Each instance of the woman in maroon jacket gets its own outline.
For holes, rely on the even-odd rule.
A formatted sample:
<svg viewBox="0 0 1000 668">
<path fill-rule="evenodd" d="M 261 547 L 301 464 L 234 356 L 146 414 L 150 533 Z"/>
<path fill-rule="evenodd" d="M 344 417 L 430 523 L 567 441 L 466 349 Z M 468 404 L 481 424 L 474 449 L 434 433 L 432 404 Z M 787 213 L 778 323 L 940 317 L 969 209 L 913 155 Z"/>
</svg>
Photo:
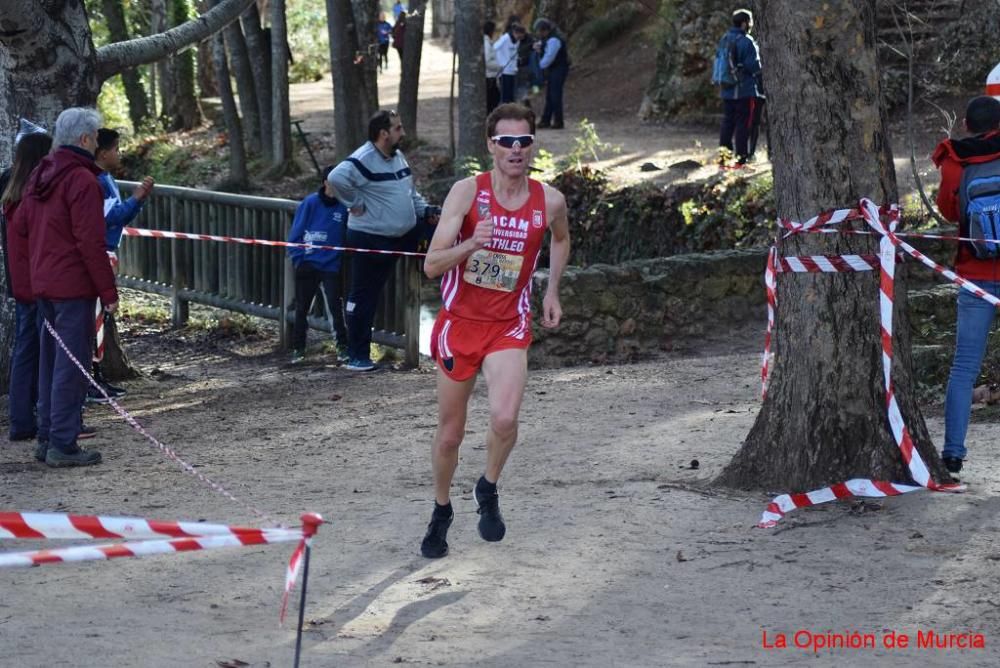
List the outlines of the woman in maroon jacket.
<svg viewBox="0 0 1000 668">
<path fill-rule="evenodd" d="M 20 280 L 12 281 L 12 273 L 7 271 L 8 288 L 15 300 L 16 326 L 10 373 L 9 400 L 10 427 L 9 436 L 10 441 L 31 440 L 37 433 L 35 410 L 38 391 L 39 323 L 36 304 L 30 288 L 30 281 Z M 15 266 L 13 274 L 22 279 L 28 278 L 28 256 L 26 244 L 7 245 L 6 225 L 20 204 L 23 189 L 32 171 L 52 147 L 52 138 L 46 133 L 27 134 L 17 143 L 12 167 L 0 180 L 0 201 L 3 211 L 5 270 L 12 262 Z"/>
</svg>

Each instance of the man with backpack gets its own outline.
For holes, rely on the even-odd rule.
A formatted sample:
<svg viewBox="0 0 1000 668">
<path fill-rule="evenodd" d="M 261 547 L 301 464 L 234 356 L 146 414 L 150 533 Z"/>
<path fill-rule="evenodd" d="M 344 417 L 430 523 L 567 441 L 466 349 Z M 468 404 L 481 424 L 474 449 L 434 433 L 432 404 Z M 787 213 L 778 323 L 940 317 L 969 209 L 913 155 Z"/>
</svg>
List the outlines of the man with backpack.
<svg viewBox="0 0 1000 668">
<path fill-rule="evenodd" d="M 735 156 L 737 167 L 753 160 L 756 147 L 764 99 L 761 77 L 761 66 L 757 44 L 749 34 L 753 26 L 752 12 L 746 9 L 737 9 L 733 15 L 733 25 L 721 39 L 717 48 L 713 69 L 712 82 L 719 87 L 724 107 L 724 116 L 720 133 L 720 146 Z"/>
<path fill-rule="evenodd" d="M 936 204 L 946 218 L 959 224 L 959 236 L 981 240 L 976 242 L 959 242 L 955 264 L 956 272 L 995 296 L 1000 296 L 1000 243 L 989 243 L 1000 238 L 1000 103 L 996 98 L 981 95 L 967 104 L 964 123 L 971 136 L 961 139 L 945 139 L 936 148 L 932 157 L 942 176 Z M 973 386 L 979 374 L 995 312 L 995 306 L 961 288 L 958 293 L 956 347 L 946 392 L 945 409 L 945 433 L 942 458 L 946 468 L 952 475 L 960 472 L 967 452 L 965 442 L 970 417 Z"/>
</svg>

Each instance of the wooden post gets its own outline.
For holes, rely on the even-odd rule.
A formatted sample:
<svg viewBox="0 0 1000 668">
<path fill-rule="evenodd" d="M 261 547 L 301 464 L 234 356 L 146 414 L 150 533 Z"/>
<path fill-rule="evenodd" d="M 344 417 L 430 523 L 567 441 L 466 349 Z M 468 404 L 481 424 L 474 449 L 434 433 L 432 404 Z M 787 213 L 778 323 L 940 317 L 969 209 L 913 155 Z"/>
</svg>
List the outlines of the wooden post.
<svg viewBox="0 0 1000 668">
<path fill-rule="evenodd" d="M 279 344 L 282 351 L 287 350 L 291 344 L 291 326 L 288 319 L 294 295 L 294 269 L 291 261 L 285 252 L 283 261 L 281 315 L 279 329 Z M 280 214 L 283 222 L 282 227 L 283 234 L 281 239 L 287 239 L 291 223 L 290 216 L 287 212 Z"/>
<path fill-rule="evenodd" d="M 419 258 L 405 257 L 403 262 L 404 268 L 404 298 L 406 306 L 405 317 L 405 359 L 407 365 L 416 368 L 419 364 L 420 320 L 420 293 L 421 275 L 419 269 Z"/>
<path fill-rule="evenodd" d="M 171 239 L 171 285 L 172 323 L 174 327 L 181 327 L 187 324 L 189 313 L 189 302 L 180 298 L 180 290 L 186 286 L 186 266 L 181 260 L 181 253 L 180 244 L 187 243 L 176 239 Z M 170 231 L 181 231 L 182 225 L 178 213 L 179 204 L 176 197 L 169 197 L 169 204 L 170 208 L 169 227 Z M 185 214 L 189 214 L 190 209 L 189 202 L 184 203 Z"/>
</svg>

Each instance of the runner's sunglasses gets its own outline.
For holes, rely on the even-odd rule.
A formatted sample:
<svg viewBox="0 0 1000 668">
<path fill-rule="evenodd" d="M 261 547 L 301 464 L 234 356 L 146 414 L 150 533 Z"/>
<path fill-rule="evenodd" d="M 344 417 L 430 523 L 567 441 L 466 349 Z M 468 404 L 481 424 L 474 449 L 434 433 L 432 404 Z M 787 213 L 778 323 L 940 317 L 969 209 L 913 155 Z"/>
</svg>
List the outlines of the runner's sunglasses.
<svg viewBox="0 0 1000 668">
<path fill-rule="evenodd" d="M 534 135 L 529 134 L 525 135 L 497 135 L 490 138 L 493 142 L 507 149 L 514 148 L 515 144 L 521 148 L 526 148 L 532 145 L 534 140 Z"/>
</svg>

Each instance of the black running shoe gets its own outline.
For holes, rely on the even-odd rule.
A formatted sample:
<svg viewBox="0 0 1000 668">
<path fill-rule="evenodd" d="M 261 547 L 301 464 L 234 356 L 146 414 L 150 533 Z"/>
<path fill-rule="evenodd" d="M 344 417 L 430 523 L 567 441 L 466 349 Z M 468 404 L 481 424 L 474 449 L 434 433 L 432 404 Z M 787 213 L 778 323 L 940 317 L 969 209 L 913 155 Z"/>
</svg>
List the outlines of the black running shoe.
<svg viewBox="0 0 1000 668">
<path fill-rule="evenodd" d="M 504 538 L 506 530 L 504 520 L 499 508 L 499 496 L 497 492 L 485 492 L 477 485 L 474 489 L 474 498 L 478 506 L 477 512 L 480 516 L 478 524 L 478 530 L 481 537 L 487 542 L 498 542 Z"/>
<path fill-rule="evenodd" d="M 426 558 L 434 559 L 446 556 L 448 552 L 448 544 L 446 540 L 448 530 L 453 520 L 453 515 L 446 517 L 440 517 L 437 513 L 433 513 L 426 533 L 421 544 L 421 554 Z"/>
<path fill-rule="evenodd" d="M 942 460 L 946 469 L 949 473 L 956 474 L 962 470 L 963 466 L 963 460 L 955 457 L 943 457 Z"/>
</svg>

